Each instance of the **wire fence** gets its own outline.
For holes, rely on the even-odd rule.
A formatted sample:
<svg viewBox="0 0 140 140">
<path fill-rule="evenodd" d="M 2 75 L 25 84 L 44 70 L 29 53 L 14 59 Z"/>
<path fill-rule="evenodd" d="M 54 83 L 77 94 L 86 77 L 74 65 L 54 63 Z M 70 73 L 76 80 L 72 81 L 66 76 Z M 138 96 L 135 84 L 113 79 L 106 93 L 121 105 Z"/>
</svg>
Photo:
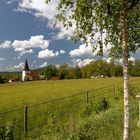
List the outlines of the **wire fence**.
<svg viewBox="0 0 140 140">
<path fill-rule="evenodd" d="M 1 140 L 6 140 L 6 137 L 9 137 L 9 140 L 36 139 L 41 139 L 42 135 L 42 131 L 43 133 L 44 131 L 47 136 L 46 140 L 48 139 L 49 140 L 55 137 L 57 137 L 56 133 L 62 129 L 66 124 L 71 130 L 75 124 L 76 125 L 78 121 L 83 116 L 86 109 L 89 104 L 92 105 L 97 99 L 98 98 L 103 97 L 107 98 L 109 102 L 111 107 L 114 107 L 118 105 L 118 101 L 122 100 L 123 99 L 121 93 L 122 86 L 121 82 L 116 84 L 111 85 L 104 87 L 102 87 L 97 89 L 93 89 L 85 91 L 69 96 L 44 102 L 32 105 L 27 105 L 23 108 L 18 108 L 8 111 L 1 113 L 0 114 L 0 132 Z M 134 110 L 132 114 L 132 118 L 136 118 L 136 114 L 138 114 L 138 105 L 136 106 L 131 106 L 131 110 Z M 140 81 L 133 81 L 135 84 Z M 122 106 L 119 101 L 119 105 L 121 105 L 123 110 L 123 103 Z M 133 128 L 132 126 L 131 129 Z"/>
</svg>

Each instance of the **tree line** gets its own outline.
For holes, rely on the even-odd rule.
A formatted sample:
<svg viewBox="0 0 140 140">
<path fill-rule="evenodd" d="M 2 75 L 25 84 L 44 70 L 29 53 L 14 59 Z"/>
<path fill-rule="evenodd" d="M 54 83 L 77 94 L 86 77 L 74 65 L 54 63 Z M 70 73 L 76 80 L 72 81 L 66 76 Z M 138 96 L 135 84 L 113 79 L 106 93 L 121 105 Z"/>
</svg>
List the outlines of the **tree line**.
<svg viewBox="0 0 140 140">
<path fill-rule="evenodd" d="M 18 81 L 21 79 L 21 72 L 1 72 L 0 75 L 0 83 L 8 83 L 9 81 L 9 79 L 14 79 Z"/>
<path fill-rule="evenodd" d="M 45 76 L 45 79 L 49 80 L 53 77 L 56 77 L 61 80 L 66 79 L 78 79 L 82 78 L 107 77 L 119 77 L 123 76 L 123 69 L 121 64 L 116 64 L 113 62 L 107 63 L 106 61 L 102 60 L 96 60 L 98 61 L 93 61 L 89 64 L 82 67 L 77 66 L 79 65 L 74 66 L 70 66 L 67 64 L 62 64 L 58 67 L 52 64 L 45 67 L 37 70 L 40 74 Z M 16 79 L 20 80 L 21 78 L 21 72 L 12 72 L 10 73 L 6 72 L 0 74 L 0 83 L 6 83 L 10 80 L 8 79 Z M 136 60 L 135 63 L 131 61 L 129 61 L 129 75 L 132 76 L 140 76 L 140 60 Z"/>
<path fill-rule="evenodd" d="M 123 68 L 121 64 L 116 64 L 112 62 L 108 63 L 106 61 L 102 60 L 96 60 L 98 61 L 94 61 L 89 64 L 82 67 L 78 67 L 78 65 L 74 66 L 70 66 L 67 64 L 61 64 L 58 68 L 54 65 L 49 65 L 41 72 L 48 80 L 52 77 L 59 77 L 59 79 L 76 79 L 83 78 L 100 77 L 118 77 L 123 76 Z M 135 63 L 131 61 L 129 61 L 129 72 L 130 76 L 140 76 L 140 60 L 136 60 Z"/>
</svg>

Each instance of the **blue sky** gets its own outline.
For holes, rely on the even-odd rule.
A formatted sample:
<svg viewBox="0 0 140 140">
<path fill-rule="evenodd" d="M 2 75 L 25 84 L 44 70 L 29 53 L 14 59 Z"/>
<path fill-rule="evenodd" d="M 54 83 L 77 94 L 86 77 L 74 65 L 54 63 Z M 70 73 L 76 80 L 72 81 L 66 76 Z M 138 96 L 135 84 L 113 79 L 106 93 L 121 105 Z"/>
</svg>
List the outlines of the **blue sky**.
<svg viewBox="0 0 140 140">
<path fill-rule="evenodd" d="M 55 14 L 58 12 L 55 8 L 58 0 L 52 0 L 49 5 L 45 4 L 44 0 L 0 0 L 0 71 L 21 71 L 25 60 L 27 58 L 32 69 L 42 67 L 51 64 L 59 65 L 63 63 L 67 63 L 71 65 L 75 65 L 76 63 L 80 66 L 87 64 L 94 60 L 96 57 L 96 53 L 92 53 L 92 48 L 80 43 L 76 44 L 69 39 L 75 27 L 74 26 L 70 29 L 67 30 L 63 28 L 62 23 L 58 22 L 55 28 L 52 26 L 55 20 Z M 139 57 L 139 53 L 136 53 L 135 57 Z"/>
</svg>

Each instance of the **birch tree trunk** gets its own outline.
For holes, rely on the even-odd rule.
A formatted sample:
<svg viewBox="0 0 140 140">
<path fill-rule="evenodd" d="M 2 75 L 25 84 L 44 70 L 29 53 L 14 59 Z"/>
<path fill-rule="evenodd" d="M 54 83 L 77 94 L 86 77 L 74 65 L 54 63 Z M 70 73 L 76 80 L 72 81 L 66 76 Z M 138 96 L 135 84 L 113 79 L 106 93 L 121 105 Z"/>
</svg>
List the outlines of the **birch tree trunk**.
<svg viewBox="0 0 140 140">
<path fill-rule="evenodd" d="M 121 34 L 122 47 L 123 55 L 123 67 L 124 83 L 124 127 L 123 136 L 123 140 L 129 140 L 130 138 L 130 110 L 129 95 L 129 82 L 128 67 L 128 57 L 129 53 L 127 52 L 129 52 L 128 47 L 127 30 L 126 23 L 126 16 L 127 16 L 125 12 L 121 12 L 120 17 Z"/>
</svg>

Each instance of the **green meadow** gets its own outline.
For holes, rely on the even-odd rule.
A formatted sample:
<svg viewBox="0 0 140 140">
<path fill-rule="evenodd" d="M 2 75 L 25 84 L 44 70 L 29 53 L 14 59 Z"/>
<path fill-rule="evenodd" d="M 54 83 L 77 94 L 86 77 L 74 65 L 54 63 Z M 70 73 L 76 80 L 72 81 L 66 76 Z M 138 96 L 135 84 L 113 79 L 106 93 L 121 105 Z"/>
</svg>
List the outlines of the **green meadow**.
<svg viewBox="0 0 140 140">
<path fill-rule="evenodd" d="M 34 104 L 48 100 L 59 98 L 66 96 L 72 95 L 80 92 L 88 90 L 95 89 L 106 86 L 115 84 L 122 82 L 122 78 L 102 78 L 100 79 L 86 79 L 74 80 L 70 80 L 50 81 L 42 81 L 22 82 L 17 83 L 1 84 L 0 87 L 0 110 L 11 109 L 18 106 L 18 107 L 22 107 L 23 105 L 30 104 Z"/>
<path fill-rule="evenodd" d="M 123 78 L 108 78 L 86 79 L 65 80 L 55 81 L 38 81 L 26 82 L 12 83 L 0 85 L 0 107 L 1 113 L 9 110 L 17 108 L 22 108 L 18 110 L 1 116 L 1 120 L 2 124 L 9 123 L 14 124 L 14 136 L 16 140 L 20 139 L 24 139 L 24 109 L 24 105 L 28 105 L 28 139 L 31 140 L 35 139 L 36 140 L 40 139 L 43 140 L 121 140 L 123 131 Z M 130 121 L 131 131 L 131 139 L 139 140 L 140 134 L 140 130 L 137 126 L 138 118 L 138 102 L 135 97 L 140 91 L 140 77 L 136 78 L 130 78 L 130 107 L 131 117 Z M 48 101 L 65 97 L 71 97 L 43 104 L 39 104 Z M 87 103 L 86 91 L 88 91 L 88 101 Z M 12 131 L 12 129 L 9 130 L 10 127 L 8 125 L 8 132 Z M 6 126 L 3 133 L 6 133 L 7 127 Z"/>
</svg>

